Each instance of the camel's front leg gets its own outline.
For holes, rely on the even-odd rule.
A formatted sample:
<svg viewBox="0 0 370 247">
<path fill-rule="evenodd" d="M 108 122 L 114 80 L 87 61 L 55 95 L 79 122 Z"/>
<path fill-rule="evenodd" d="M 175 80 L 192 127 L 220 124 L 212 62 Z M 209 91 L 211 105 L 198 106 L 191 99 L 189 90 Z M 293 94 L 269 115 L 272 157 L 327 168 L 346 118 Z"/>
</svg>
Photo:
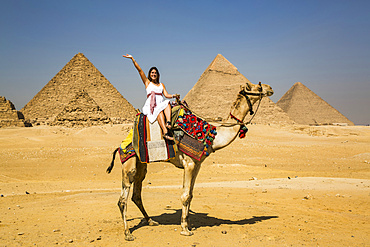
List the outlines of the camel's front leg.
<svg viewBox="0 0 370 247">
<path fill-rule="evenodd" d="M 145 178 L 147 171 L 147 164 L 143 163 L 141 163 L 138 159 L 136 165 L 137 170 L 136 177 L 135 175 L 134 182 L 132 200 L 136 205 L 142 213 L 146 220 L 150 226 L 155 226 L 159 225 L 156 221 L 152 220 L 148 215 L 143 205 L 141 194 L 142 192 L 142 183 Z"/>
<path fill-rule="evenodd" d="M 182 210 L 181 225 L 182 229 L 181 234 L 186 236 L 190 236 L 194 234 L 189 230 L 190 225 L 188 217 L 189 217 L 189 212 L 191 201 L 193 197 L 193 190 L 196 178 L 200 169 L 200 164 L 196 164 L 191 160 L 192 161 L 188 161 L 186 165 L 184 165 L 183 191 L 183 193 L 181 197 L 182 205 Z"/>
<path fill-rule="evenodd" d="M 136 157 L 132 157 L 123 164 L 122 165 L 122 186 L 121 195 L 119 199 L 118 204 L 120 210 L 124 225 L 124 230 L 125 240 L 131 241 L 135 239 L 134 238 L 129 229 L 128 226 L 126 217 L 127 213 L 127 207 L 128 197 L 131 185 L 133 183 L 135 174 L 136 172 Z"/>
</svg>

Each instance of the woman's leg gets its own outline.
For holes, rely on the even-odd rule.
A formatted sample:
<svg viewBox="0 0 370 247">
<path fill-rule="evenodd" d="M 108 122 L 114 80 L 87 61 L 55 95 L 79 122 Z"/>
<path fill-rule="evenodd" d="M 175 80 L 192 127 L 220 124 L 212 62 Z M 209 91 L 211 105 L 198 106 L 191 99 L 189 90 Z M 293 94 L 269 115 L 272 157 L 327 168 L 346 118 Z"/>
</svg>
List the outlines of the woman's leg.
<svg viewBox="0 0 370 247">
<path fill-rule="evenodd" d="M 167 128 L 165 126 L 165 118 L 163 112 L 163 111 L 159 113 L 157 117 L 157 120 L 162 130 L 163 134 L 166 134 L 167 132 Z"/>
<path fill-rule="evenodd" d="M 166 108 L 164 110 L 164 114 L 167 122 L 166 123 L 166 127 L 170 129 L 171 127 L 171 107 L 169 103 Z M 170 122 L 169 124 L 167 123 Z"/>
<path fill-rule="evenodd" d="M 165 138 L 169 140 L 173 140 L 173 137 L 168 136 L 168 131 L 166 127 L 165 121 L 165 117 L 163 111 L 159 113 L 157 117 L 157 120 L 162 130 L 164 137 Z"/>
</svg>

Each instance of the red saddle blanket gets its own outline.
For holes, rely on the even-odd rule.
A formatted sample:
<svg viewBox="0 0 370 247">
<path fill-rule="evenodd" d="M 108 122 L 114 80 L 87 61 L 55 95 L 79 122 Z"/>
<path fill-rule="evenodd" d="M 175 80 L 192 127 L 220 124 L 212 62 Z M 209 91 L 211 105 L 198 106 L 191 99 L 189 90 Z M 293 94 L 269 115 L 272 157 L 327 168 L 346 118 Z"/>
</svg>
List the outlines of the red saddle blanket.
<svg viewBox="0 0 370 247">
<path fill-rule="evenodd" d="M 176 124 L 187 134 L 197 140 L 204 143 L 205 146 L 207 147 L 212 144 L 213 141 L 217 133 L 216 131 L 216 127 L 211 125 L 211 124 L 193 114 L 192 112 L 184 107 L 182 107 L 179 114 L 177 121 L 176 119 Z"/>
<path fill-rule="evenodd" d="M 200 160 L 204 154 L 208 155 L 208 147 L 210 147 L 217 133 L 216 131 L 216 127 L 211 125 L 209 123 L 193 114 L 190 110 L 182 106 L 181 107 L 176 120 L 176 124 L 185 134 L 180 137 L 178 145 L 179 150 L 198 160 Z"/>
</svg>

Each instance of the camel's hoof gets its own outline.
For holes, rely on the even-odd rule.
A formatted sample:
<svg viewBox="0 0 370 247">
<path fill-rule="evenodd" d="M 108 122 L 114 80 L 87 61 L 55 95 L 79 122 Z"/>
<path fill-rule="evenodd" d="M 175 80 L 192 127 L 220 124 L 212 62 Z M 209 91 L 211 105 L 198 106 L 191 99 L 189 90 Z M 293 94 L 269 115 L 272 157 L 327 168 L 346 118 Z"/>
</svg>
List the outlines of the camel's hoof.
<svg viewBox="0 0 370 247">
<path fill-rule="evenodd" d="M 128 241 L 134 241 L 135 237 L 130 233 L 129 233 L 125 235 L 125 240 Z"/>
<path fill-rule="evenodd" d="M 186 231 L 181 231 L 181 233 L 179 234 L 186 236 L 192 236 L 194 233 L 188 230 Z"/>
<path fill-rule="evenodd" d="M 148 220 L 148 225 L 151 226 L 158 226 L 159 224 L 159 223 L 151 219 Z"/>
</svg>

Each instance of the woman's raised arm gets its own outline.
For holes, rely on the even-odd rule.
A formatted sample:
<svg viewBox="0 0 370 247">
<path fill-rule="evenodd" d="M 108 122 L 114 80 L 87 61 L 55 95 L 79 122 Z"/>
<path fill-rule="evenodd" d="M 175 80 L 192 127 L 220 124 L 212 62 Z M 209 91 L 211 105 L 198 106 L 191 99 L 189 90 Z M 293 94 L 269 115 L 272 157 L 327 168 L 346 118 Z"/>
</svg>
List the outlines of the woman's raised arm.
<svg viewBox="0 0 370 247">
<path fill-rule="evenodd" d="M 126 54 L 127 55 L 123 55 L 123 57 L 131 59 L 135 67 L 138 71 L 141 78 L 146 88 L 148 86 L 149 82 L 148 78 L 145 75 L 145 74 L 139 65 L 133 57 L 132 55 Z"/>
</svg>

